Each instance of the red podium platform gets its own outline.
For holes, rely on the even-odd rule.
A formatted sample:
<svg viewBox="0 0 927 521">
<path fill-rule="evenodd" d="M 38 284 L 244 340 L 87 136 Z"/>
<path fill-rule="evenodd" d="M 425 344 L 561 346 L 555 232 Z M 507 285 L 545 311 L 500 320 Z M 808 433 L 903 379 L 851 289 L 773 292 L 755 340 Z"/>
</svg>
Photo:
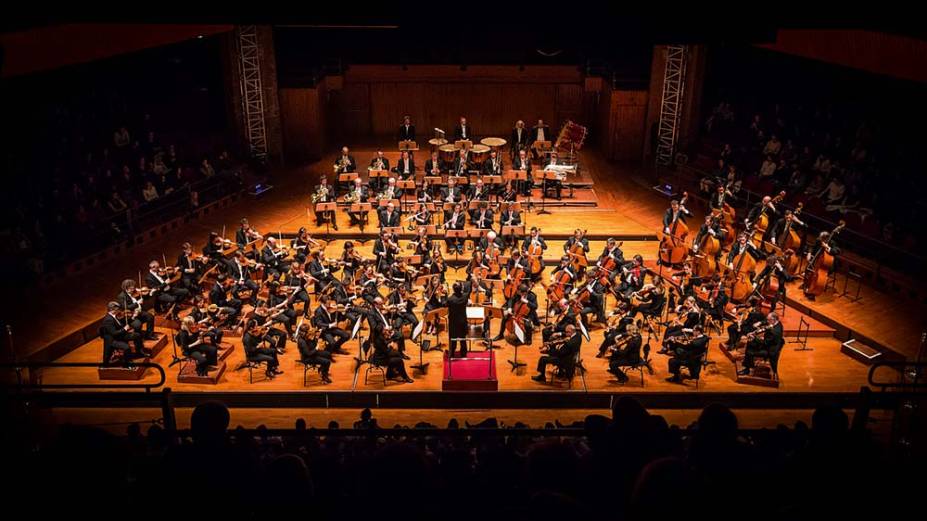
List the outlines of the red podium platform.
<svg viewBox="0 0 927 521">
<path fill-rule="evenodd" d="M 442 390 L 461 391 L 498 391 L 498 383 L 495 364 L 495 351 L 490 350 L 486 351 L 468 351 L 466 358 L 460 357 L 449 360 L 447 351 L 444 355 Z"/>
</svg>

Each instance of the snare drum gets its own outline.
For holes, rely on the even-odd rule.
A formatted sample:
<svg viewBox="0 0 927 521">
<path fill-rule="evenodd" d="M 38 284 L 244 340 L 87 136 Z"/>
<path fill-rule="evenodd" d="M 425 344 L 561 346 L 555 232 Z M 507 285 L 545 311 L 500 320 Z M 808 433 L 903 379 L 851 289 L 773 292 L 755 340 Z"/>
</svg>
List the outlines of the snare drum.
<svg viewBox="0 0 927 521">
<path fill-rule="evenodd" d="M 476 144 L 471 148 L 470 158 L 472 162 L 477 164 L 481 164 L 489 158 L 490 154 L 490 147 L 482 144 Z"/>
<path fill-rule="evenodd" d="M 450 163 L 454 161 L 458 154 L 457 150 L 453 144 L 445 144 L 438 147 L 439 156 L 444 163 Z"/>
</svg>

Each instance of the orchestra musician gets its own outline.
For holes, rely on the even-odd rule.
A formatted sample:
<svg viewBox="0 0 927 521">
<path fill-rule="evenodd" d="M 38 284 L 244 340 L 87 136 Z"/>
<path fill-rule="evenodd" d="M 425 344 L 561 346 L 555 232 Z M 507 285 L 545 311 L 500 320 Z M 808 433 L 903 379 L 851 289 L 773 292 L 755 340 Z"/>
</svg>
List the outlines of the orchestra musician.
<svg viewBox="0 0 927 521">
<path fill-rule="evenodd" d="M 741 307 L 746 309 L 746 313 L 742 310 L 738 312 L 738 318 L 727 327 L 728 338 L 727 343 L 728 350 L 734 350 L 738 348 L 740 339 L 753 331 L 765 322 L 766 316 L 762 311 L 760 306 L 761 300 L 755 296 L 748 299 L 748 303 Z"/>
<path fill-rule="evenodd" d="M 488 229 L 492 228 L 494 215 L 492 209 L 488 207 L 488 202 L 483 201 L 479 203 L 478 208 L 471 210 L 470 217 L 471 223 L 478 229 Z"/>
<path fill-rule="evenodd" d="M 329 222 L 334 230 L 338 230 L 336 219 L 333 211 L 325 211 L 319 212 L 315 211 L 315 204 L 331 202 L 336 198 L 336 190 L 327 183 L 327 176 L 323 174 L 320 178 L 320 184 L 315 187 L 311 200 L 317 226 L 322 226 L 325 222 Z"/>
<path fill-rule="evenodd" d="M 705 235 L 707 234 L 717 239 L 723 243 L 723 240 L 725 235 L 724 231 L 721 227 L 720 221 L 709 213 L 705 218 L 704 222 L 700 227 L 693 241 L 691 250 L 693 254 L 698 254 L 700 245 Z M 715 253 L 715 257 L 718 265 L 720 265 L 720 259 L 722 252 L 720 247 Z"/>
<path fill-rule="evenodd" d="M 145 278 L 145 283 L 149 289 L 151 295 L 155 296 L 155 308 L 156 312 L 170 311 L 172 320 L 177 320 L 177 304 L 185 302 L 190 299 L 191 294 L 189 290 L 171 285 L 167 269 L 162 269 L 157 259 L 149 262 L 149 270 Z"/>
<path fill-rule="evenodd" d="M 484 201 L 488 200 L 490 193 L 488 188 L 484 184 L 482 178 L 478 178 L 475 183 L 471 184 L 468 191 L 468 201 Z"/>
<path fill-rule="evenodd" d="M 228 276 L 234 284 L 233 293 L 237 299 L 241 299 L 241 292 L 250 291 L 249 302 L 252 306 L 256 303 L 259 287 L 257 283 L 251 278 L 250 267 L 258 265 L 247 259 L 242 251 L 239 250 L 235 252 L 233 259 L 227 262 L 226 269 Z M 240 309 L 240 302 L 239 305 L 234 307 Z M 217 302 L 213 302 L 219 305 L 223 305 Z"/>
<path fill-rule="evenodd" d="M 574 309 L 569 303 L 568 298 L 562 298 L 558 301 L 554 301 L 550 306 L 549 314 L 557 318 L 556 322 L 552 325 L 545 326 L 542 330 L 542 338 L 543 342 L 548 342 L 556 333 L 565 334 L 566 326 L 571 325 L 576 326 L 576 314 Z"/>
<path fill-rule="evenodd" d="M 489 231 L 485 236 L 481 237 L 476 246 L 478 250 L 485 252 L 489 249 L 490 245 L 494 246 L 500 252 L 504 247 L 504 241 L 498 237 L 495 231 Z"/>
<path fill-rule="evenodd" d="M 769 282 L 774 277 L 778 283 L 778 288 L 774 296 L 771 298 L 769 303 L 770 309 L 775 310 L 778 302 L 785 299 L 786 295 L 786 283 L 792 281 L 794 278 L 782 263 L 780 257 L 775 254 L 770 254 L 767 258 L 764 268 L 754 277 L 753 282 L 756 293 L 764 294 L 764 289 Z"/>
<path fill-rule="evenodd" d="M 334 276 L 334 272 L 338 270 L 337 265 L 331 267 L 325 257 L 324 250 L 319 250 L 311 256 L 308 268 L 310 276 L 315 280 L 315 290 L 316 294 L 321 294 L 329 285 L 338 283 Z"/>
<path fill-rule="evenodd" d="M 552 364 L 556 366 L 559 370 L 568 374 L 572 372 L 576 356 L 580 352 L 582 341 L 582 337 L 577 328 L 572 325 L 567 325 L 563 335 L 564 341 L 558 345 L 553 345 L 541 349 L 545 354 L 539 358 L 537 366 L 538 374 L 532 377 L 532 380 L 539 382 L 545 382 L 546 378 L 545 374 L 547 365 Z"/>
<path fill-rule="evenodd" d="M 606 288 L 601 282 L 597 275 L 598 269 L 596 266 L 591 266 L 588 271 L 588 276 L 583 286 L 578 286 L 571 291 L 575 294 L 583 292 L 588 293 L 588 298 L 584 304 L 580 312 L 580 317 L 584 325 L 589 326 L 588 314 L 595 313 L 597 322 L 602 323 L 606 322 L 604 306 L 604 296 Z"/>
<path fill-rule="evenodd" d="M 125 279 L 121 285 L 122 291 L 117 295 L 116 300 L 120 305 L 125 313 L 125 321 L 130 325 L 132 330 L 140 334 L 143 339 L 154 339 L 154 330 L 155 320 L 154 316 L 143 309 L 144 297 L 140 289 L 136 287 L 136 282 L 131 279 Z"/>
<path fill-rule="evenodd" d="M 374 243 L 373 252 L 377 258 L 376 269 L 377 272 L 382 272 L 383 269 L 392 265 L 395 261 L 395 256 L 399 254 L 400 250 L 392 234 L 387 230 L 382 230 L 380 235 Z"/>
<path fill-rule="evenodd" d="M 372 158 L 368 167 L 368 172 L 376 170 L 381 171 L 390 171 L 389 161 L 382 150 L 377 150 L 376 155 Z M 371 190 L 375 192 L 380 192 L 383 188 L 381 184 L 385 182 L 382 177 L 371 178 L 368 179 L 368 183 Z"/>
<path fill-rule="evenodd" d="M 778 219 L 778 211 L 771 196 L 764 196 L 762 200 L 751 208 L 745 220 L 745 229 L 750 230 L 764 212 L 764 208 L 769 223 L 775 223 Z M 771 227 L 767 227 L 766 234 L 763 239 L 764 241 L 768 237 L 771 231 Z"/>
<path fill-rule="evenodd" d="M 413 379 L 409 377 L 406 371 L 403 357 L 396 347 L 396 343 L 395 336 L 391 327 L 387 325 L 384 327 L 371 332 L 373 349 L 372 360 L 386 367 L 386 378 L 394 380 L 397 379 L 406 383 L 412 383 Z"/>
<path fill-rule="evenodd" d="M 268 236 L 265 241 L 260 254 L 260 262 L 264 265 L 265 271 L 269 278 L 277 278 L 284 269 L 282 266 L 282 259 L 287 256 L 287 251 L 277 246 L 276 238 L 272 236 Z"/>
<path fill-rule="evenodd" d="M 708 350 L 709 337 L 705 335 L 701 325 L 695 325 L 691 331 L 691 336 L 684 340 L 677 336 L 670 342 L 672 355 L 668 362 L 669 372 L 673 375 L 665 381 L 682 384 L 684 380 L 681 374 L 681 367 L 687 367 L 691 378 L 697 379 L 700 373 L 702 365 L 702 357 Z"/>
<path fill-rule="evenodd" d="M 304 314 L 308 314 L 308 306 L 310 298 L 306 287 L 308 283 L 313 282 L 312 277 L 305 273 L 302 263 L 294 260 L 290 264 L 290 269 L 283 279 L 283 287 L 288 291 L 293 293 L 289 300 L 294 304 L 298 302 L 304 304 Z"/>
<path fill-rule="evenodd" d="M 677 315 L 677 319 L 665 329 L 662 343 L 662 347 L 657 354 L 667 354 L 671 349 L 672 344 L 671 340 L 679 336 L 683 335 L 685 331 L 689 330 L 702 323 L 702 315 L 701 310 L 698 306 L 694 297 L 688 296 L 684 302 L 676 307 L 674 311 Z"/>
<path fill-rule="evenodd" d="M 251 227 L 247 218 L 242 218 L 240 222 L 240 226 L 236 233 L 236 244 L 240 250 L 245 250 L 248 245 L 262 238 L 261 234 Z"/>
<path fill-rule="evenodd" d="M 545 194 L 550 190 L 554 190 L 556 199 L 561 201 L 562 191 L 562 181 L 559 179 L 548 179 L 544 178 L 542 188 Z M 548 163 L 548 167 L 552 165 L 561 165 L 562 163 L 556 151 L 552 151 L 550 155 L 550 159 Z"/>
<path fill-rule="evenodd" d="M 538 119 L 537 125 L 533 126 L 531 130 L 531 144 L 530 146 L 535 160 L 540 160 L 543 153 L 540 149 L 540 143 L 550 141 L 551 136 L 549 126 L 545 124 L 542 119 Z"/>
<path fill-rule="evenodd" d="M 621 265 L 621 281 L 613 290 L 614 294 L 620 298 L 627 299 L 633 293 L 640 291 L 644 286 L 644 281 L 646 268 L 643 265 L 643 259 L 641 255 L 637 254 L 631 260 Z M 653 281 L 656 283 L 656 276 Z M 660 279 L 661 284 L 662 286 L 662 279 Z"/>
<path fill-rule="evenodd" d="M 208 239 L 202 250 L 203 255 L 212 261 L 217 262 L 221 261 L 223 259 L 226 240 L 219 236 L 219 234 L 215 232 L 210 232 Z"/>
<path fill-rule="evenodd" d="M 445 212 L 444 223 L 445 230 L 460 230 L 464 229 L 465 223 L 465 214 L 461 202 L 454 205 L 453 210 L 449 210 Z M 463 253 L 463 241 L 459 238 L 446 238 L 446 248 L 448 252 L 455 249 L 459 253 Z"/>
<path fill-rule="evenodd" d="M 395 205 L 391 200 L 386 206 L 381 208 L 378 214 L 379 228 L 392 228 L 401 226 L 400 218 L 401 218 L 400 212 L 396 209 Z"/>
<path fill-rule="evenodd" d="M 452 164 L 451 171 L 455 176 L 466 176 L 472 168 L 472 165 L 469 159 L 469 154 L 467 149 L 462 149 L 458 152 L 458 156 L 454 160 Z"/>
<path fill-rule="evenodd" d="M 772 312 L 767 315 L 762 338 L 757 335 L 751 340 L 747 344 L 743 361 L 743 369 L 738 371 L 738 375 L 749 375 L 755 364 L 754 363 L 756 357 L 763 357 L 769 360 L 773 375 L 777 374 L 778 358 L 785 341 L 783 335 L 783 327 L 776 312 Z"/>
<path fill-rule="evenodd" d="M 608 317 L 608 326 L 605 330 L 602 343 L 601 342 L 596 358 L 604 358 L 610 347 L 614 346 L 617 340 L 624 338 L 629 326 L 633 324 L 634 322 L 630 312 L 630 305 L 626 302 L 619 302 L 615 310 L 610 313 Z"/>
<path fill-rule="evenodd" d="M 516 292 L 507 300 L 503 306 L 504 316 L 500 327 L 500 331 L 498 335 L 492 339 L 493 342 L 498 341 L 503 339 L 507 323 L 513 319 L 513 314 L 517 303 L 521 302 L 527 305 L 529 310 L 526 318 L 523 322 L 523 328 L 525 344 L 530 345 L 531 343 L 534 329 L 540 322 L 537 316 L 537 307 L 538 309 L 537 296 L 529 288 L 527 284 L 522 283 L 518 287 Z"/>
<path fill-rule="evenodd" d="M 582 248 L 582 255 L 584 256 L 588 255 L 590 248 L 588 239 L 585 236 L 585 231 L 577 228 L 571 237 L 565 241 L 563 248 L 565 253 L 569 254 L 572 260 L 573 255 L 570 252 L 574 244 L 580 244 Z M 580 266 L 578 275 L 581 275 L 585 272 L 584 267 Z"/>
<path fill-rule="evenodd" d="M 631 366 L 637 366 L 641 360 L 642 337 L 636 325 L 632 324 L 628 324 L 622 338 L 624 343 L 622 347 L 618 347 L 613 337 L 611 345 L 605 348 L 613 350 L 609 358 L 609 365 L 608 372 L 614 375 L 620 384 L 628 382 L 628 376 L 621 368 Z"/>
<path fill-rule="evenodd" d="M 487 175 L 502 176 L 504 172 L 504 164 L 501 157 L 495 149 L 490 151 L 490 156 L 488 160 L 483 162 L 482 167 L 482 174 Z"/>
<path fill-rule="evenodd" d="M 300 355 L 302 363 L 318 366 L 321 379 L 324 384 L 332 383 L 329 373 L 332 360 L 332 356 L 330 352 L 318 349 L 318 335 L 311 331 L 311 327 L 307 324 L 303 324 L 296 333 L 297 339 L 297 345 Z"/>
<path fill-rule="evenodd" d="M 528 129 L 527 129 L 523 120 L 517 120 L 512 131 L 509 143 L 511 148 L 512 157 L 514 158 L 521 150 L 526 150 L 529 145 L 530 138 Z"/>
<path fill-rule="evenodd" d="M 504 227 L 516 227 L 522 225 L 522 219 L 521 212 L 510 202 L 503 202 L 500 217 L 500 235 L 503 235 L 502 240 L 504 244 L 503 249 L 508 248 L 517 248 L 517 240 L 514 229 L 508 235 L 504 235 L 502 231 Z"/>
<path fill-rule="evenodd" d="M 499 200 L 510 203 L 516 202 L 519 194 L 519 191 L 516 184 L 516 180 L 511 179 L 506 182 L 499 195 Z"/>
<path fill-rule="evenodd" d="M 362 183 L 361 179 L 359 177 L 354 179 L 352 188 L 346 196 L 346 200 L 351 203 L 364 203 L 368 202 L 369 194 L 368 189 Z M 363 222 L 365 215 L 360 212 L 351 212 L 349 209 L 348 213 L 351 225 L 357 225 Z"/>
<path fill-rule="evenodd" d="M 287 324 L 287 317 L 280 313 L 273 313 L 262 300 L 254 310 L 253 318 L 257 319 L 261 324 L 260 328 L 265 329 L 264 336 L 270 340 L 278 354 L 285 354 L 286 348 L 287 332 L 273 326 L 276 324 Z"/>
<path fill-rule="evenodd" d="M 790 210 L 786 210 L 782 219 L 779 219 L 771 229 L 769 243 L 778 244 L 778 240 L 786 230 L 787 227 L 796 231 L 799 226 L 806 226 L 806 224 L 802 221 Z"/>
<path fill-rule="evenodd" d="M 405 285 L 398 285 L 387 297 L 388 304 L 395 318 L 392 323 L 395 330 L 401 333 L 403 325 L 408 325 L 413 332 L 418 325 L 419 320 L 414 312 L 415 301 L 410 292 Z"/>
<path fill-rule="evenodd" d="M 294 252 L 294 260 L 304 265 L 310 251 L 311 246 L 321 246 L 318 242 L 312 238 L 305 227 L 300 227 L 295 238 L 291 242 L 291 248 Z"/>
<path fill-rule="evenodd" d="M 192 293 L 199 291 L 198 284 L 198 278 L 200 274 L 200 263 L 206 261 L 205 257 L 197 257 L 193 252 L 192 245 L 188 242 L 182 243 L 182 252 L 178 257 L 175 267 L 181 273 L 180 285 Z"/>
<path fill-rule="evenodd" d="M 813 246 L 809 249 L 806 257 L 809 263 L 807 269 L 810 269 L 812 266 L 811 261 L 821 255 L 822 250 L 834 256 L 839 255 L 840 250 L 834 242 L 831 236 L 831 232 L 825 231 L 821 231 L 817 237 Z M 815 300 L 815 295 L 808 293 L 806 288 L 802 287 L 805 292 L 805 296 L 808 300 L 813 301 Z"/>
<path fill-rule="evenodd" d="M 210 367 L 216 366 L 217 362 L 217 344 L 214 340 L 214 336 L 211 336 L 205 332 L 200 330 L 196 322 L 192 316 L 185 316 L 181 323 L 180 330 L 176 336 L 176 342 L 181 348 L 183 354 L 195 360 L 196 364 L 196 374 L 199 376 L 206 376 Z"/>
<path fill-rule="evenodd" d="M 666 292 L 664 282 L 662 277 L 658 275 L 653 277 L 651 284 L 648 286 L 642 286 L 638 289 L 628 293 L 628 297 L 638 296 L 639 300 L 636 304 L 632 302 L 630 309 L 631 317 L 636 317 L 639 312 L 645 317 L 658 317 L 662 315 L 663 309 L 666 302 Z"/>
<path fill-rule="evenodd" d="M 355 173 L 357 170 L 357 165 L 353 156 L 351 155 L 348 146 L 342 147 L 340 155 L 335 159 L 333 171 L 334 171 L 335 192 L 332 196 L 336 196 L 340 188 L 340 184 L 339 175 L 345 173 Z"/>
<path fill-rule="evenodd" d="M 415 141 L 416 137 L 416 133 L 415 126 L 411 122 L 411 116 L 407 115 L 403 115 L 403 123 L 399 126 L 397 136 L 397 141 Z"/>
<path fill-rule="evenodd" d="M 764 258 L 764 256 L 748 239 L 748 235 L 743 233 L 738 236 L 738 240 L 732 247 L 727 258 L 727 265 L 729 269 L 734 270 L 734 264 L 733 262 L 736 257 L 744 253 L 748 254 L 756 260 L 760 260 Z"/>
<path fill-rule="evenodd" d="M 460 188 L 456 186 L 456 181 L 453 177 L 449 177 L 447 181 L 447 187 L 442 189 L 441 196 L 441 203 L 455 203 L 460 202 L 462 195 Z"/>
<path fill-rule="evenodd" d="M 421 204 L 434 203 L 436 194 L 433 185 L 427 178 L 423 178 L 422 183 L 417 193 L 416 198 L 417 202 Z"/>
<path fill-rule="evenodd" d="M 228 293 L 232 288 L 234 283 L 232 279 L 225 274 L 219 274 L 209 293 L 209 300 L 211 304 L 216 305 L 219 310 L 231 310 L 229 313 L 229 322 L 235 322 L 242 309 L 242 301 L 236 298 L 229 298 Z"/>
<path fill-rule="evenodd" d="M 398 175 L 401 180 L 405 180 L 414 179 L 415 169 L 415 162 L 408 151 L 402 151 L 400 158 L 396 166 L 391 170 Z"/>
<path fill-rule="evenodd" d="M 446 288 L 443 283 L 437 282 L 438 278 L 434 277 L 429 279 L 429 285 L 426 285 L 425 292 L 427 299 L 424 305 L 423 312 L 427 319 L 427 314 L 436 309 L 448 307 Z M 426 323 L 426 334 L 436 334 L 440 321 L 436 319 Z"/>
<path fill-rule="evenodd" d="M 608 274 L 608 279 L 613 283 L 621 272 L 619 268 L 626 263 L 623 252 L 618 243 L 614 238 L 608 238 L 605 246 L 597 261 L 596 265 L 602 270 L 606 265 L 611 264 L 615 266 Z M 609 262 L 608 259 L 612 259 L 613 262 Z"/>
<path fill-rule="evenodd" d="M 257 319 L 252 318 L 248 320 L 242 338 L 242 343 L 248 360 L 254 362 L 265 362 L 267 366 L 265 374 L 268 379 L 272 379 L 276 376 L 284 372 L 279 369 L 278 352 L 276 348 L 272 347 L 273 339 L 265 335 L 260 323 Z"/>
<path fill-rule="evenodd" d="M 433 151 L 431 154 L 430 158 L 426 160 L 424 168 L 426 176 L 434 176 L 432 177 L 440 176 L 444 171 L 446 167 L 442 163 L 438 155 L 438 153 Z"/>
<path fill-rule="evenodd" d="M 107 312 L 102 321 L 99 332 L 103 342 L 103 356 L 102 365 L 107 366 L 112 364 L 114 354 L 118 351 L 122 353 L 122 365 L 130 368 L 132 359 L 152 356 L 151 353 L 144 348 L 142 335 L 125 320 L 118 317 L 122 306 L 117 302 L 108 302 L 107 307 Z"/>
<path fill-rule="evenodd" d="M 512 169 L 526 172 L 527 180 L 516 180 L 516 188 L 523 196 L 531 196 L 532 180 L 531 174 L 532 170 L 532 165 L 527 155 L 527 150 L 520 150 L 513 161 Z"/>
<path fill-rule="evenodd" d="M 383 191 L 378 194 L 377 198 L 381 200 L 389 200 L 398 199 L 402 196 L 401 190 L 398 189 L 396 185 L 396 179 L 392 177 L 388 177 L 386 183 L 387 183 L 386 187 Z"/>
<path fill-rule="evenodd" d="M 454 136 L 455 141 L 464 140 L 468 140 L 472 141 L 474 138 L 474 134 L 471 127 L 467 122 L 466 117 L 461 116 L 459 122 L 455 127 Z"/>
<path fill-rule="evenodd" d="M 680 200 L 672 199 L 670 206 L 664 213 L 663 222 L 664 227 L 663 232 L 665 234 L 670 234 L 672 224 L 678 220 L 684 224 L 686 221 L 686 217 L 691 217 L 692 214 L 684 205 L 680 204 Z"/>
<path fill-rule="evenodd" d="M 292 290 L 287 286 L 282 284 L 278 281 L 270 281 L 268 284 L 268 293 L 266 304 L 274 322 L 282 324 L 288 334 L 293 334 L 293 328 L 296 324 L 296 319 L 297 313 L 293 305 L 296 293 L 305 290 L 301 287 Z"/>
<path fill-rule="evenodd" d="M 719 212 L 724 210 L 725 204 L 733 206 L 734 202 L 734 195 L 724 184 L 719 182 L 714 193 L 713 193 L 709 199 L 709 205 L 712 210 Z"/>
<path fill-rule="evenodd" d="M 339 327 L 338 321 L 335 316 L 337 309 L 337 304 L 326 296 L 322 296 L 319 300 L 319 304 L 313 313 L 312 322 L 313 327 L 320 331 L 321 337 L 326 343 L 326 349 L 330 352 L 340 354 L 347 354 L 347 351 L 342 348 L 343 344 L 349 340 L 351 335 L 346 331 Z"/>
<path fill-rule="evenodd" d="M 357 272 L 361 267 L 363 259 L 357 252 L 352 241 L 345 241 L 340 259 L 342 267 L 342 283 L 349 285 L 353 283 Z"/>
</svg>

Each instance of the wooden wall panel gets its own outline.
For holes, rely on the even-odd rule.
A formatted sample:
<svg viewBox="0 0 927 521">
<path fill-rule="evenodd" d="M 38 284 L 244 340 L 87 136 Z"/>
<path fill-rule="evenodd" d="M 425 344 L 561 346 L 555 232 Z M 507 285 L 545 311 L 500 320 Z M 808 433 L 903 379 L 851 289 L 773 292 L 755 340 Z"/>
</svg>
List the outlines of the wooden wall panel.
<svg viewBox="0 0 927 521">
<path fill-rule="evenodd" d="M 310 111 L 309 107 L 312 94 L 311 89 L 305 88 L 285 88 L 279 90 L 279 96 L 284 146 L 284 157 L 287 165 L 295 165 L 305 163 L 311 159 L 310 147 L 311 137 L 310 121 L 308 115 Z"/>
<path fill-rule="evenodd" d="M 615 121 L 612 142 L 613 150 L 611 155 L 613 159 L 621 161 L 636 160 L 640 159 L 645 135 L 645 124 L 647 113 L 647 91 L 614 91 L 612 98 L 613 117 Z"/>
</svg>

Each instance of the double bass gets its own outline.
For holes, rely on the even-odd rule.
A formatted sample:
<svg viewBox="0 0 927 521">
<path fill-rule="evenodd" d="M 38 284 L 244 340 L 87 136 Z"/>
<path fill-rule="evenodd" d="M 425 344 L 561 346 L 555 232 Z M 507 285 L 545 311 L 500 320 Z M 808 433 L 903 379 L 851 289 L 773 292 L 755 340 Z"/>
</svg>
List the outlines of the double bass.
<svg viewBox="0 0 927 521">
<path fill-rule="evenodd" d="M 692 269 L 696 277 L 709 277 L 718 270 L 716 254 L 721 250 L 721 242 L 717 237 L 713 236 L 709 233 L 705 233 L 699 242 L 698 247 L 698 253 Z M 718 217 L 713 215 L 712 218 L 712 225 L 716 224 Z"/>
<path fill-rule="evenodd" d="M 756 260 L 750 255 L 749 250 L 745 250 L 743 253 L 736 255 L 733 261 L 733 269 L 729 269 L 726 275 L 725 282 L 730 288 L 731 295 L 731 299 L 737 302 L 741 302 L 748 298 L 753 292 L 754 288 L 750 274 L 754 272 L 756 268 Z"/>
<path fill-rule="evenodd" d="M 728 183 L 720 196 L 719 201 L 721 205 L 721 209 L 712 209 L 712 216 L 720 220 L 720 224 L 721 228 L 724 232 L 723 245 L 726 248 L 733 244 L 735 237 L 733 224 L 736 218 L 736 210 L 724 199 L 729 192 L 730 183 Z"/>
<path fill-rule="evenodd" d="M 753 242 L 757 247 L 762 246 L 763 240 L 770 223 L 769 218 L 766 214 L 768 206 L 764 206 L 760 212 L 760 214 L 752 225 L 750 231 Z M 777 204 L 783 200 L 786 195 L 786 191 L 781 191 L 780 193 L 771 199 L 770 204 Z"/>
<path fill-rule="evenodd" d="M 828 252 L 826 246 L 831 246 L 835 237 L 845 226 L 845 221 L 841 220 L 838 226 L 832 230 L 827 240 L 814 254 L 805 270 L 803 288 L 806 294 L 815 296 L 823 294 L 828 278 L 829 273 L 834 264 L 834 258 L 832 254 Z"/>
<path fill-rule="evenodd" d="M 669 227 L 669 233 L 663 235 L 659 248 L 659 260 L 662 265 L 677 265 L 682 263 L 688 255 L 689 251 L 686 245 L 686 238 L 688 234 L 688 227 L 679 218 L 678 214 Z M 685 191 L 679 203 L 680 208 L 684 207 L 688 195 Z"/>
</svg>

